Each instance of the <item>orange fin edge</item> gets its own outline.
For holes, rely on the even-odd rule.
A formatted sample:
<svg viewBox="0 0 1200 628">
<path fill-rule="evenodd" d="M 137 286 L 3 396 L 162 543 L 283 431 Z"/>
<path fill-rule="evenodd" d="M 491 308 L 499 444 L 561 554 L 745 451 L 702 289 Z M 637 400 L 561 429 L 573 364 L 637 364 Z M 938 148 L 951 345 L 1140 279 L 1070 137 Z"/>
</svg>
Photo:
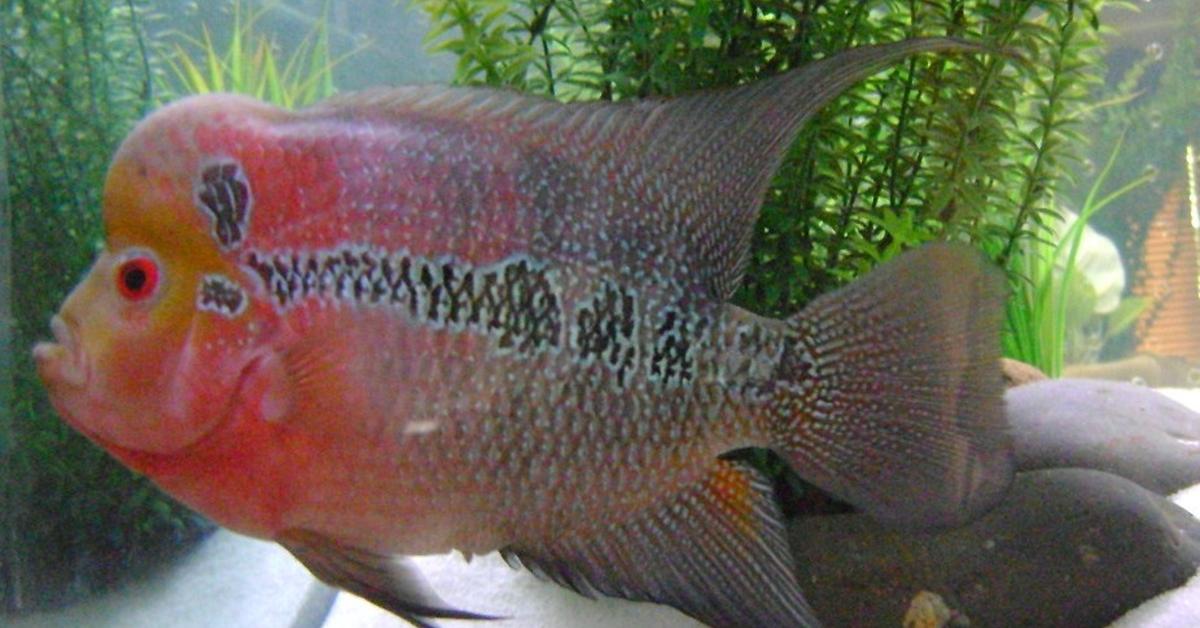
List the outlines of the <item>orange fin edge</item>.
<svg viewBox="0 0 1200 628">
<path fill-rule="evenodd" d="M 503 557 L 514 568 L 522 566 L 537 575 L 589 597 L 601 595 L 666 604 L 711 626 L 820 626 L 803 596 L 796 575 L 782 517 L 772 486 L 757 470 L 742 462 L 717 460 L 702 481 L 627 521 L 607 524 L 585 537 L 566 534 L 549 545 L 535 547 L 513 546 L 500 550 Z"/>
</svg>

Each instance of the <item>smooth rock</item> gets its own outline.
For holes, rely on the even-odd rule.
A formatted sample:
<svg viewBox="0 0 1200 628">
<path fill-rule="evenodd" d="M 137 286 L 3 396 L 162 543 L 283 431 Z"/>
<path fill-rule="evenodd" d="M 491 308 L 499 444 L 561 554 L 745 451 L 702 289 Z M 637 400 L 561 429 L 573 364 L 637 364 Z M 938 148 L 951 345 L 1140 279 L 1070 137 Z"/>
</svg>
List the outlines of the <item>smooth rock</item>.
<svg viewBox="0 0 1200 628">
<path fill-rule="evenodd" d="M 1157 391 L 1127 383 L 1082 379 L 1055 379 L 1010 388 L 1005 394 L 1007 410 L 1012 426 L 1019 470 L 1074 467 L 1102 470 L 1124 477 L 1165 496 L 1200 482 L 1200 415 Z"/>
<path fill-rule="evenodd" d="M 1039 369 L 1031 364 L 1008 358 L 1000 358 L 1001 370 L 1007 387 L 1017 386 L 1048 379 L 1048 377 Z"/>
<path fill-rule="evenodd" d="M 1063 368 L 1064 377 L 1108 380 L 1128 382 L 1156 388 L 1167 387 L 1191 387 L 1200 385 L 1200 366 L 1184 357 L 1164 356 L 1144 353 L 1112 361 L 1069 365 Z"/>
<path fill-rule="evenodd" d="M 1007 498 L 991 512 L 967 526 L 939 533 L 914 533 L 885 528 L 864 515 L 853 514 L 799 518 L 788 527 L 803 587 L 818 616 L 829 626 L 900 626 L 918 596 L 937 595 L 949 609 L 949 625 L 1071 627 L 1103 626 L 1160 593 L 1184 585 L 1200 568 L 1200 521 L 1165 498 L 1123 478 L 1108 473 L 1083 469 L 1057 469 L 1019 473 Z"/>
</svg>

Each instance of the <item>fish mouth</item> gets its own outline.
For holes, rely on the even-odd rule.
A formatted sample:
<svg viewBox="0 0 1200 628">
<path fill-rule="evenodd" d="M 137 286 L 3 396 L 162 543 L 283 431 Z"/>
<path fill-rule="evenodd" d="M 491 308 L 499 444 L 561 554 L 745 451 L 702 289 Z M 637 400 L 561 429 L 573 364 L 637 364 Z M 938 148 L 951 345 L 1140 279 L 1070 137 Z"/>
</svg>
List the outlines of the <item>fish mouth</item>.
<svg viewBox="0 0 1200 628">
<path fill-rule="evenodd" d="M 47 384 L 64 385 L 73 388 L 82 388 L 86 386 L 88 375 L 83 352 L 78 337 L 73 328 L 62 316 L 56 315 L 51 318 L 50 327 L 55 341 L 45 341 L 37 343 L 33 349 L 33 356 L 38 366 L 39 373 Z"/>
</svg>

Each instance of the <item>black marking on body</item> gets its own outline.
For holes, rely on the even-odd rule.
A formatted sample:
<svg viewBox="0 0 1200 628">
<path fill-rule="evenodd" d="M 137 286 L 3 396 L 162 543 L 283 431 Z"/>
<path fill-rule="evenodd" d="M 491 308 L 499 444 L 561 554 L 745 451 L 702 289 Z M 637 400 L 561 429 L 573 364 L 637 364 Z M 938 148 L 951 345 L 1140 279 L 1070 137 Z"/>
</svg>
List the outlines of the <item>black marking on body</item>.
<svg viewBox="0 0 1200 628">
<path fill-rule="evenodd" d="M 247 297 L 242 287 L 235 282 L 222 275 L 205 275 L 202 280 L 198 296 L 197 307 L 202 310 L 215 312 L 228 317 L 234 317 L 239 315 L 246 309 Z"/>
<path fill-rule="evenodd" d="M 500 324 L 492 328 L 502 330 L 500 346 L 506 348 L 520 341 L 519 351 L 527 351 L 527 345 L 549 342 L 557 347 L 562 329 L 562 314 L 558 296 L 553 289 L 544 268 L 536 268 L 527 260 L 522 259 L 513 264 L 504 265 L 502 271 L 504 279 L 497 285 L 502 286 L 502 297 L 497 312 Z"/>
<path fill-rule="evenodd" d="M 618 385 L 623 387 L 636 369 L 639 353 L 637 333 L 638 325 L 637 298 L 633 291 L 606 280 L 594 298 L 579 308 L 574 329 L 573 344 L 582 363 L 586 365 L 599 359 L 616 375 Z"/>
<path fill-rule="evenodd" d="M 662 309 L 661 322 L 655 329 L 655 345 L 649 360 L 648 373 L 651 379 L 668 386 L 690 384 L 696 374 L 695 354 L 698 345 L 706 341 L 703 333 L 709 324 L 705 318 L 688 314 L 673 306 Z"/>
<path fill-rule="evenodd" d="M 201 172 L 200 178 L 195 190 L 195 200 L 198 206 L 205 210 L 213 220 L 213 235 L 223 249 L 228 250 L 238 247 L 244 239 L 252 202 L 249 184 L 241 167 L 237 162 L 223 161 L 206 166 Z"/>
<path fill-rule="evenodd" d="M 412 318 L 432 326 L 481 331 L 496 337 L 499 349 L 528 353 L 559 346 L 563 323 L 562 300 L 545 265 L 517 256 L 492 264 L 477 267 L 451 258 L 429 259 L 402 252 L 391 253 L 355 246 L 307 253 L 248 253 L 246 262 L 262 280 L 278 306 L 283 310 L 314 297 L 349 303 L 395 306 Z"/>
</svg>

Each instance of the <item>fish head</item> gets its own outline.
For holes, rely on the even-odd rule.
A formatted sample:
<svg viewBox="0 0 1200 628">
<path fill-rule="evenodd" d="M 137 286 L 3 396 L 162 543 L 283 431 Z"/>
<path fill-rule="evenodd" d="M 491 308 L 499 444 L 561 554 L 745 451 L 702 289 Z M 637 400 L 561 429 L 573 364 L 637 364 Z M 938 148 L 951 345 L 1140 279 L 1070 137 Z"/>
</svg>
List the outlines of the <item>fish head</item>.
<svg viewBox="0 0 1200 628">
<path fill-rule="evenodd" d="M 167 456 L 183 453 L 220 427 L 240 403 L 255 396 L 256 380 L 270 356 L 264 340 L 275 326 L 273 310 L 251 295 L 252 276 L 237 263 L 237 253 L 215 236 L 220 222 L 197 208 L 200 197 L 211 191 L 196 179 L 211 166 L 223 168 L 219 150 L 196 142 L 195 123 L 217 104 L 210 99 L 170 106 L 144 120 L 124 142 L 111 163 L 102 198 L 105 243 L 89 272 L 72 291 L 50 323 L 55 341 L 40 343 L 33 349 L 38 371 L 58 412 L 70 425 L 130 465 L 133 454 Z M 236 176 L 226 181 L 219 204 L 237 210 Z M 259 410 L 271 402 L 258 393 Z M 249 207 L 242 207 L 243 226 Z M 265 412 L 276 417 L 277 406 Z"/>
</svg>

